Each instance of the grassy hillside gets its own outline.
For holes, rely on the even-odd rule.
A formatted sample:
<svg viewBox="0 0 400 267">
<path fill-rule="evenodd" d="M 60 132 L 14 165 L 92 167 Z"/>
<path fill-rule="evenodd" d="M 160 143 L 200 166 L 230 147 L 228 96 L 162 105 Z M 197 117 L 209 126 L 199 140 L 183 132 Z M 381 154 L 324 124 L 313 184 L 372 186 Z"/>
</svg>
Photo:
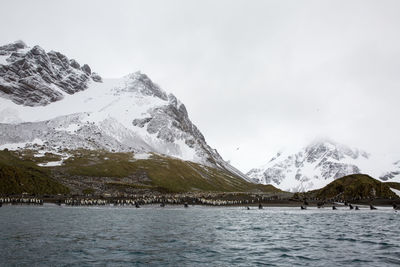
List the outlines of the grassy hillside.
<svg viewBox="0 0 400 267">
<path fill-rule="evenodd" d="M 378 198 L 397 198 L 397 195 L 391 191 L 388 185 L 377 180 L 367 175 L 361 174 L 354 174 L 337 179 L 321 189 L 308 192 L 308 196 L 309 195 L 316 197 L 320 199 L 333 199 L 333 198 L 346 200 L 355 199 Z"/>
<path fill-rule="evenodd" d="M 30 161 L 19 159 L 14 153 L 6 151 L 0 151 L 0 194 L 20 194 L 24 192 L 32 194 L 37 194 L 41 195 L 46 194 L 64 194 L 69 192 L 69 189 L 52 179 L 49 171 L 43 168 L 38 167 L 37 165 Z"/>
<path fill-rule="evenodd" d="M 56 167 L 65 174 L 84 177 L 112 177 L 122 180 L 127 177 L 131 177 L 137 183 L 128 183 L 120 182 L 118 186 L 126 186 L 142 188 L 154 188 L 162 191 L 173 192 L 204 191 L 224 191 L 229 192 L 236 191 L 245 191 L 278 192 L 280 191 L 272 186 L 262 186 L 249 183 L 238 177 L 227 173 L 221 170 L 208 167 L 191 162 L 153 154 L 149 159 L 143 159 L 135 160 L 133 154 L 129 153 L 113 153 L 102 151 L 74 151 L 74 156 L 66 160 L 64 166 Z M 118 184 L 114 181 L 113 185 Z"/>
<path fill-rule="evenodd" d="M 133 153 L 113 153 L 105 151 L 73 150 L 75 151 L 62 151 L 70 156 L 62 166 L 50 167 L 37 167 L 36 163 L 42 163 L 46 161 L 58 161 L 61 157 L 47 153 L 45 157 L 34 157 L 35 151 L 23 151 L 15 152 L 18 156 L 25 159 L 25 164 L 29 164 L 33 169 L 41 173 L 41 177 L 51 176 L 61 183 L 68 186 L 74 193 L 90 192 L 96 194 L 122 192 L 131 193 L 137 190 L 146 190 L 164 192 L 184 192 L 203 191 L 226 192 L 259 192 L 278 193 L 282 191 L 270 185 L 260 185 L 247 182 L 238 177 L 219 169 L 212 168 L 191 162 L 153 154 L 147 159 L 135 159 Z"/>
<path fill-rule="evenodd" d="M 400 190 L 400 183 L 394 182 L 386 182 L 384 183 L 390 187 L 390 188 L 394 188 L 395 189 Z"/>
</svg>

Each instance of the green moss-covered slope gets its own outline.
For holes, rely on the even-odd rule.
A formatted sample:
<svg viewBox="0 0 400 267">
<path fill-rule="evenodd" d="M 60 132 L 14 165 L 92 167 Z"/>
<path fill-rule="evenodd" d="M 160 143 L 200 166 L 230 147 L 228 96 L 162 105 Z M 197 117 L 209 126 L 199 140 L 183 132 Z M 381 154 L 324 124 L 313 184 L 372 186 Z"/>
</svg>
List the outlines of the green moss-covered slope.
<svg viewBox="0 0 400 267">
<path fill-rule="evenodd" d="M 390 188 L 394 188 L 395 189 L 400 190 L 400 183 L 394 182 L 386 182 L 384 183 L 390 187 Z"/>
<path fill-rule="evenodd" d="M 172 192 L 204 191 L 237 192 L 249 191 L 272 192 L 278 192 L 281 191 L 272 186 L 266 186 L 249 183 L 240 178 L 220 169 L 212 168 L 191 162 L 153 154 L 149 159 L 134 160 L 132 153 L 113 153 L 102 151 L 88 151 L 83 150 L 72 152 L 76 154 L 64 162 L 64 166 L 56 167 L 65 174 L 77 176 L 92 177 L 110 177 L 121 178 L 132 176 L 140 176 L 148 178 L 148 181 L 140 184 L 126 184 L 126 186 L 131 186 L 143 188 L 157 188 L 165 191 Z M 125 186 L 122 182 L 119 186 Z M 117 186 L 114 182 L 112 186 Z"/>
<path fill-rule="evenodd" d="M 36 164 L 28 160 L 21 159 L 11 152 L 5 151 L 0 151 L 0 194 L 19 194 L 24 193 L 44 195 L 45 194 L 65 194 L 69 192 L 69 189 L 52 179 L 48 170 L 37 166 Z"/>
<path fill-rule="evenodd" d="M 188 192 L 203 191 L 226 192 L 259 192 L 278 193 L 282 191 L 270 185 L 262 185 L 250 183 L 222 169 L 213 168 L 191 162 L 154 154 L 147 159 L 135 159 L 133 153 L 113 153 L 105 151 L 77 150 L 61 152 L 70 155 L 61 166 L 49 167 L 38 167 L 37 164 L 46 161 L 56 161 L 61 158 L 56 155 L 46 154 L 46 158 L 40 157 L 35 157 L 35 151 L 24 150 L 15 152 L 1 152 L 6 156 L 3 161 L 12 167 L 17 175 L 13 175 L 11 170 L 5 168 L 4 183 L 4 192 L 14 192 L 32 188 L 38 184 L 43 185 L 45 179 L 48 183 L 45 188 L 55 187 L 53 192 L 60 192 L 59 184 L 50 184 L 53 178 L 77 192 L 85 193 L 90 191 L 95 194 L 99 194 L 107 192 L 131 192 L 136 189 L 164 192 Z M 21 179 L 28 179 L 23 181 L 24 187 L 19 187 Z"/>
<path fill-rule="evenodd" d="M 309 194 L 314 196 L 320 199 L 329 199 L 333 198 L 342 199 L 355 199 L 378 198 L 386 198 L 386 199 L 399 197 L 393 192 L 392 192 L 387 184 L 379 181 L 367 175 L 361 174 L 355 174 L 340 178 L 332 182 L 323 188 L 318 190 L 310 191 Z"/>
</svg>

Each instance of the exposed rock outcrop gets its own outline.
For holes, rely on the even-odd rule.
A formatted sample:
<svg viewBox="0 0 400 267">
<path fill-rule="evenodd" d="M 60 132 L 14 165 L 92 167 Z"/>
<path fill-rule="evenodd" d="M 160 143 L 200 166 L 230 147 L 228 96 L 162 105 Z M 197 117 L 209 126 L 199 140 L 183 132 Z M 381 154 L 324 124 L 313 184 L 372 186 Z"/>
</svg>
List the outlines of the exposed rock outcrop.
<svg viewBox="0 0 400 267">
<path fill-rule="evenodd" d="M 87 89 L 90 82 L 101 82 L 102 80 L 98 74 L 92 73 L 90 67 L 86 64 L 81 67 L 79 63 L 72 59 L 68 59 L 65 55 L 54 51 L 47 52 L 39 46 L 35 46 L 31 48 L 21 41 L 17 41 L 0 47 L 0 56 L 2 60 L 0 62 L 0 96 L 7 98 L 18 104 L 28 106 L 44 106 L 56 101 L 63 99 L 65 93 L 72 94 Z"/>
</svg>

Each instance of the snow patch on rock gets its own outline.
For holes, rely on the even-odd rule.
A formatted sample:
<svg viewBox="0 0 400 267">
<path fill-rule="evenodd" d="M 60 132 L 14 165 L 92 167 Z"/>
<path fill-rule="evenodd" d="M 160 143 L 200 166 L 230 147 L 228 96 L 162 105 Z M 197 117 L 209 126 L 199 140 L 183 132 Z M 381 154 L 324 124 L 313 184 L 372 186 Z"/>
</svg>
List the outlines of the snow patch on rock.
<svg viewBox="0 0 400 267">
<path fill-rule="evenodd" d="M 400 196 L 400 190 L 394 189 L 395 188 L 390 188 L 392 192 L 393 192 L 397 195 Z"/>
<path fill-rule="evenodd" d="M 150 158 L 151 156 L 151 154 L 149 153 L 137 153 L 139 154 L 134 154 L 134 159 L 141 160 L 145 160 Z"/>
</svg>

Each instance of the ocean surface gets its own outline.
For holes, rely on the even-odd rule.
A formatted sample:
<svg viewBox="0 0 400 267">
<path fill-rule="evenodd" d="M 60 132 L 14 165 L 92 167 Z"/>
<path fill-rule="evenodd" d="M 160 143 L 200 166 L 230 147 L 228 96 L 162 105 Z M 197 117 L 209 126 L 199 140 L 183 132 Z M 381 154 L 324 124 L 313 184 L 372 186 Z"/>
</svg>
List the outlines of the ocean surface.
<svg viewBox="0 0 400 267">
<path fill-rule="evenodd" d="M 169 206 L 162 208 L 155 206 L 144 206 L 138 209 L 129 207 L 60 207 L 48 204 L 43 206 L 4 206 L 0 208 L 0 266 L 165 266 L 256 266 L 260 265 L 283 266 L 400 266 L 400 213 L 390 208 L 381 208 L 375 211 L 364 209 L 358 211 L 341 208 L 335 211 L 328 208 L 301 210 L 299 208 L 265 207 L 262 211 L 255 208 L 248 210 L 242 207 L 208 207 L 192 206 L 188 208 Z"/>
</svg>

